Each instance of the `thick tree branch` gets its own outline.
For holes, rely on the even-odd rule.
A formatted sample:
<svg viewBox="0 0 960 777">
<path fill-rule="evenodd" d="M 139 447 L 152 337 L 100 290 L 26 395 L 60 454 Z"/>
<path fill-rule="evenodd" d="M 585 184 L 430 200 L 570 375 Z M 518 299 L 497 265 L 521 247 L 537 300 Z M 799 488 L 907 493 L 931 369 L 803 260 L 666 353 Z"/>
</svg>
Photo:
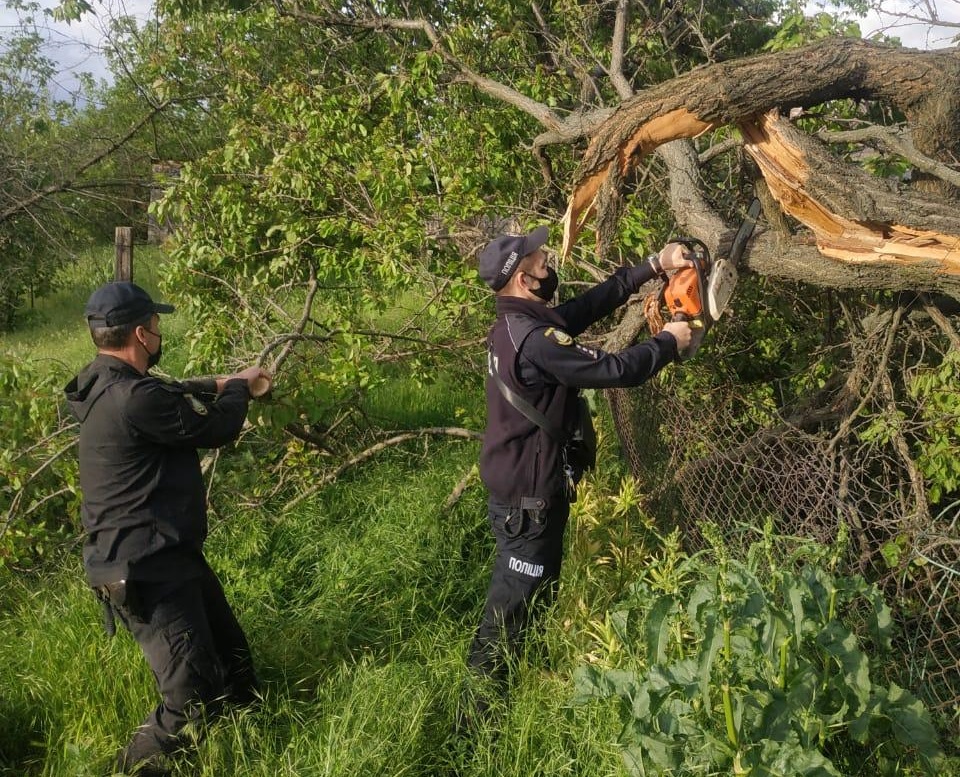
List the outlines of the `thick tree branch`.
<svg viewBox="0 0 960 777">
<path fill-rule="evenodd" d="M 919 152 L 913 142 L 909 131 L 893 129 L 876 125 L 849 131 L 820 131 L 817 136 L 827 143 L 864 143 L 875 142 L 889 151 L 902 157 L 920 170 L 935 176 L 955 186 L 960 188 L 960 172 Z"/>
<path fill-rule="evenodd" d="M 532 145 L 533 149 L 540 149 L 552 145 L 567 145 L 572 144 L 582 139 L 591 137 L 615 112 L 615 108 L 600 108 L 589 111 L 574 113 L 565 118 L 554 128 L 542 133 L 535 137 Z"/>
<path fill-rule="evenodd" d="M 615 172 L 621 180 L 651 151 L 668 141 L 696 136 L 718 126 L 742 123 L 781 105 L 814 106 L 832 98 L 873 96 L 899 106 L 911 115 L 942 91 L 945 72 L 952 76 L 960 71 L 960 57 L 957 52 L 917 52 L 848 39 L 831 39 L 819 44 L 788 52 L 758 56 L 701 68 L 641 92 L 623 104 L 596 131 L 583 161 L 567 215 L 567 241 L 574 241 L 584 221 L 592 216 L 595 199 L 604 181 Z M 778 77 L 784 73 L 793 74 L 792 78 Z"/>
<path fill-rule="evenodd" d="M 912 281 L 898 288 L 940 289 L 956 295 L 960 281 L 960 225 L 956 205 L 927 196 L 901 190 L 889 182 L 873 177 L 853 166 L 840 166 L 813 141 L 772 113 L 755 124 L 740 124 L 746 140 L 745 147 L 759 166 L 772 193 L 784 210 L 813 230 L 819 250 L 826 256 L 843 262 L 886 267 L 892 278 L 902 283 L 912 274 Z"/>
<path fill-rule="evenodd" d="M 703 240 L 714 254 L 727 242 L 732 241 L 732 234 L 720 216 L 703 195 L 705 188 L 701 180 L 699 161 L 695 148 L 690 140 L 678 140 L 661 146 L 658 150 L 659 157 L 666 163 L 669 172 L 671 209 L 686 232 Z"/>
<path fill-rule="evenodd" d="M 564 255 L 568 254 L 586 221 L 598 213 L 597 233 L 603 242 L 614 232 L 621 207 L 619 196 L 631 172 L 647 154 L 675 140 L 691 138 L 724 124 L 737 123 L 772 193 L 782 208 L 814 231 L 820 252 L 842 262 L 859 266 L 847 275 L 860 275 L 862 263 L 881 267 L 882 288 L 938 290 L 955 295 L 960 287 L 960 224 L 955 203 L 935 194 L 908 194 L 822 152 L 778 124 L 769 108 L 785 105 L 815 105 L 828 99 L 874 97 L 888 101 L 916 119 L 934 120 L 944 112 L 952 116 L 953 99 L 943 97 L 944 82 L 960 81 L 959 52 L 916 52 L 846 39 L 829 41 L 795 51 L 761 56 L 702 68 L 647 90 L 624 102 L 594 134 L 564 218 Z M 688 175 L 673 184 L 674 214 L 688 223 L 702 222 L 695 233 L 710 245 L 724 234 L 707 202 L 696 202 L 696 179 Z M 807 281 L 821 282 L 807 267 Z M 787 72 L 791 77 L 772 77 Z"/>
<path fill-rule="evenodd" d="M 609 76 L 614 87 L 622 100 L 627 100 L 633 96 L 633 90 L 624 74 L 624 64 L 629 22 L 629 0 L 618 0 L 611 49 L 611 59 L 609 69 Z"/>
<path fill-rule="evenodd" d="M 112 142 L 100 152 L 76 168 L 69 177 L 61 181 L 44 187 L 26 198 L 7 207 L 0 212 L 0 225 L 15 215 L 28 209 L 35 204 L 52 195 L 79 186 L 77 180 L 89 169 L 97 164 L 120 148 L 146 124 L 169 105 L 171 101 L 166 101 L 152 108 L 141 120 L 137 122 L 122 136 Z"/>
</svg>

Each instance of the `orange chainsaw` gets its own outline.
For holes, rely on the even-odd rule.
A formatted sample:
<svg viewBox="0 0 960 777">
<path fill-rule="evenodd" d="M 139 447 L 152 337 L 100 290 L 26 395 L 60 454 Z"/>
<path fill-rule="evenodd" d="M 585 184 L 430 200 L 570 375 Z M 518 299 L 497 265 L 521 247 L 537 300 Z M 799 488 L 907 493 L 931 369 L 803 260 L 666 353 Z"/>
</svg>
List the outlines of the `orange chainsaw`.
<svg viewBox="0 0 960 777">
<path fill-rule="evenodd" d="M 679 243 L 687 247 L 687 258 L 692 261 L 692 266 L 678 271 L 668 279 L 658 295 L 653 295 L 645 302 L 644 310 L 652 332 L 656 333 L 663 325 L 659 310 L 664 304 L 673 321 L 686 321 L 694 331 L 689 347 L 679 354 L 680 361 L 690 359 L 698 350 L 708 330 L 717 321 L 730 300 L 738 279 L 736 266 L 753 231 L 760 211 L 760 201 L 755 198 L 751 203 L 726 256 L 713 261 L 707 246 L 700 239 L 684 237 L 674 238 L 667 242 Z"/>
</svg>

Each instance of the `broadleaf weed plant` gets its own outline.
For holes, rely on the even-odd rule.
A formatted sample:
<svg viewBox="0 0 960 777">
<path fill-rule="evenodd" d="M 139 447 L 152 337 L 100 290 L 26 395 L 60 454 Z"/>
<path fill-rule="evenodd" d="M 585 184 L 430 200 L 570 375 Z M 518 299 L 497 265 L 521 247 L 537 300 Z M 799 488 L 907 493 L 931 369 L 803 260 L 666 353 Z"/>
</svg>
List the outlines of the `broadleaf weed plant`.
<svg viewBox="0 0 960 777">
<path fill-rule="evenodd" d="M 666 536 L 643 572 L 605 617 L 616 629 L 618 649 L 597 662 L 589 655 L 575 673 L 576 703 L 584 704 L 600 698 L 615 699 L 622 725 L 619 740 L 626 768 L 631 775 L 683 775 L 724 773 L 762 777 L 775 775 L 936 774 L 943 756 L 929 713 L 910 692 L 880 679 L 879 662 L 891 645 L 891 613 L 879 591 L 859 577 L 838 577 L 835 566 L 848 541 L 843 529 L 831 547 L 775 535 L 770 522 L 742 560 L 731 555 L 714 525 L 702 527 L 709 548 L 694 556 L 682 552 L 677 535 Z"/>
</svg>

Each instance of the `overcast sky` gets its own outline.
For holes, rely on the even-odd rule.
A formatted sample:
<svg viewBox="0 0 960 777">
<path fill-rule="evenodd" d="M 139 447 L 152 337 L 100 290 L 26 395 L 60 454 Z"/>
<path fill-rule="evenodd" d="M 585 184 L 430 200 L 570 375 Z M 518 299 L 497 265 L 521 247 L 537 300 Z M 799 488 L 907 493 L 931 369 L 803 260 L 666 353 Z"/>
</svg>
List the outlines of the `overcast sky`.
<svg viewBox="0 0 960 777">
<path fill-rule="evenodd" d="M 72 73 L 81 72 L 91 73 L 97 79 L 110 79 L 103 54 L 103 48 L 110 19 L 125 15 L 134 17 L 142 24 L 152 17 L 152 0 L 92 0 L 97 14 L 86 14 L 81 21 L 68 24 L 55 21 L 47 15 L 40 13 L 33 14 L 38 31 L 47 42 L 45 53 L 56 64 L 58 71 L 53 87 L 57 95 L 61 96 L 75 91 L 77 82 Z M 0 11 L 0 39 L 12 34 L 19 26 L 19 17 L 30 15 L 1 6 Z M 58 4 L 58 0 L 38 0 L 42 9 L 52 9 Z"/>
<path fill-rule="evenodd" d="M 859 21 L 862 35 L 866 37 L 879 30 L 890 36 L 899 37 L 904 46 L 921 49 L 943 48 L 952 45 L 951 40 L 960 33 L 960 29 L 941 26 L 937 27 L 892 16 L 871 12 L 867 18 Z M 925 16 L 925 6 L 929 4 L 936 8 L 940 19 L 945 22 L 960 23 L 960 0 L 898 0 L 885 0 L 884 7 L 915 16 Z M 825 0 L 807 0 L 805 5 L 807 14 L 813 14 L 821 10 L 832 11 L 836 4 Z"/>
<path fill-rule="evenodd" d="M 152 0 L 92 0 L 98 14 L 87 14 L 83 21 L 67 25 L 38 14 L 38 26 L 42 26 L 42 34 L 48 41 L 47 56 L 56 62 L 60 71 L 54 87 L 58 96 L 68 94 L 75 89 L 76 79 L 71 76 L 75 72 L 88 72 L 99 78 L 110 78 L 101 53 L 107 24 L 104 20 L 124 14 L 136 17 L 141 23 L 152 17 Z M 899 37 L 905 46 L 925 49 L 949 46 L 954 35 L 960 33 L 960 29 L 943 27 L 932 28 L 927 25 L 900 21 L 873 14 L 861 23 L 861 29 L 865 37 L 878 29 Z M 960 0 L 937 0 L 941 20 L 960 22 Z M 0 38 L 7 36 L 17 25 L 18 12 L 9 10 L 4 5 L 0 10 Z M 824 0 L 808 0 L 806 6 L 808 13 L 815 13 L 819 10 L 830 10 L 833 4 Z M 920 4 L 917 0 L 891 0 L 886 4 L 906 11 Z M 41 7 L 50 9 L 56 6 L 57 0 L 40 0 Z"/>
</svg>

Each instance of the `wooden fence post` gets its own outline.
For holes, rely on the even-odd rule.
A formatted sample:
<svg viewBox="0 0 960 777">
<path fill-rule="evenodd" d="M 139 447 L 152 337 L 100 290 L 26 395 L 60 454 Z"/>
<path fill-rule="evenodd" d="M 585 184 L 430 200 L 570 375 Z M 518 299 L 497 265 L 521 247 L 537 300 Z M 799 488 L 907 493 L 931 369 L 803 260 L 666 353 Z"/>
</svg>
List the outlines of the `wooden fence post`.
<svg viewBox="0 0 960 777">
<path fill-rule="evenodd" d="M 132 227 L 115 227 L 115 234 L 116 261 L 114 281 L 133 281 L 133 238 Z"/>
</svg>

